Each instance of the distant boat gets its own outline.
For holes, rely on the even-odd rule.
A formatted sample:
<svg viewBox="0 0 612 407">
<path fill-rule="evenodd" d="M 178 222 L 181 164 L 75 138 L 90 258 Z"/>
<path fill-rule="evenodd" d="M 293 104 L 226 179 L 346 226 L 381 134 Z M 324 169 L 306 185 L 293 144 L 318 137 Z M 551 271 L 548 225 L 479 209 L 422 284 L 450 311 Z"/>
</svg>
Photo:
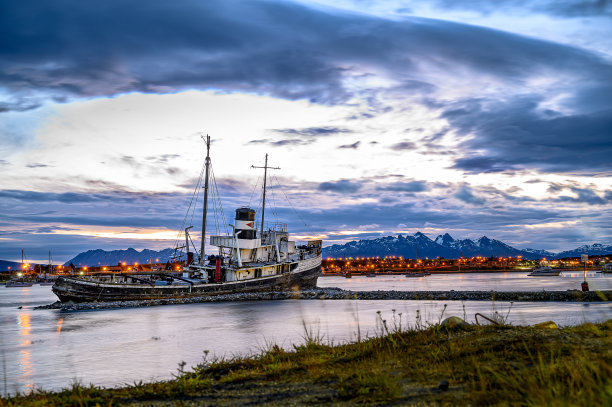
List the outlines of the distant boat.
<svg viewBox="0 0 612 407">
<path fill-rule="evenodd" d="M 423 272 L 409 272 L 405 274 L 405 277 L 423 277 L 427 275 L 429 275 Z"/>
<path fill-rule="evenodd" d="M 376 274 L 374 273 L 371 273 L 367 274 L 367 277 L 376 277 Z"/>
<path fill-rule="evenodd" d="M 7 288 L 18 287 L 30 287 L 34 284 L 31 282 L 20 280 L 10 280 L 6 282 L 6 286 Z"/>
<path fill-rule="evenodd" d="M 559 276 L 560 272 L 560 270 L 556 270 L 548 266 L 543 266 L 545 267 L 538 267 L 531 270 L 533 271 L 527 275 L 529 276 Z"/>
</svg>

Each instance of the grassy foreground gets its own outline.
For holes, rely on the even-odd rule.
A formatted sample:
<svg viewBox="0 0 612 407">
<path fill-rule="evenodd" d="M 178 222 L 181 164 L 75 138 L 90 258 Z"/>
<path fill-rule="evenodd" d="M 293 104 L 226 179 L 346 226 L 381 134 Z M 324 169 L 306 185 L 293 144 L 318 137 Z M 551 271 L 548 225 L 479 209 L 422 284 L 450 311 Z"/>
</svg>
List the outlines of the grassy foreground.
<svg viewBox="0 0 612 407">
<path fill-rule="evenodd" d="M 588 324 L 559 329 L 552 324 L 537 327 L 436 325 L 423 329 L 404 330 L 397 326 L 391 329 L 381 319 L 381 336 L 356 343 L 330 347 L 307 330 L 306 345 L 296 346 L 289 352 L 274 346 L 256 356 L 204 363 L 187 372 L 180 370 L 175 380 L 112 389 L 78 386 L 59 392 L 40 392 L 0 400 L 0 406 L 18 406 L 211 405 L 363 404 L 396 405 L 558 405 L 612 406 L 612 320 L 599 324 Z"/>
</svg>

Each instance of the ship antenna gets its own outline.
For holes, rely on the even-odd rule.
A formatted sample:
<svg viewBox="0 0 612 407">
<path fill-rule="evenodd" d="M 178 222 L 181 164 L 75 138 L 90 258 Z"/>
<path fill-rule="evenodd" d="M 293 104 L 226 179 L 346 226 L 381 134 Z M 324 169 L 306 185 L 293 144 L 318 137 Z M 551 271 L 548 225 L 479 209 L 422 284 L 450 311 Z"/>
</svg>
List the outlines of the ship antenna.
<svg viewBox="0 0 612 407">
<path fill-rule="evenodd" d="M 262 207 L 261 223 L 260 230 L 260 239 L 263 239 L 264 220 L 265 210 L 265 205 L 267 178 L 267 169 L 280 169 L 280 167 L 268 167 L 268 154 L 266 154 L 265 157 L 265 163 L 263 167 L 257 166 L 253 166 L 252 164 L 251 168 L 263 168 L 264 170 L 263 188 Z"/>
<path fill-rule="evenodd" d="M 204 197 L 203 211 L 202 228 L 201 246 L 200 257 L 200 265 L 204 264 L 206 233 L 207 208 L 208 204 L 209 173 L 210 163 L 210 157 L 209 153 L 210 149 L 210 138 L 208 134 L 205 139 L 207 152 L 206 156 L 205 165 L 206 169 L 205 170 Z M 203 140 L 205 138 L 202 136 Z M 188 247 L 186 250 L 188 251 Z"/>
</svg>

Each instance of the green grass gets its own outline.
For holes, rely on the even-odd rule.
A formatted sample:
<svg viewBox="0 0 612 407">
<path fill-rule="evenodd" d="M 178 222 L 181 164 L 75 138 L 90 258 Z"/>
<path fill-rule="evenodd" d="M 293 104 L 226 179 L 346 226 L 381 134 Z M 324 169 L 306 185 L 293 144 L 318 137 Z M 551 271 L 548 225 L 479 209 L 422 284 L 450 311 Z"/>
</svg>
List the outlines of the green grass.
<svg viewBox="0 0 612 407">
<path fill-rule="evenodd" d="M 559 329 L 508 326 L 504 324 L 447 328 L 439 324 L 421 330 L 400 328 L 396 319 L 390 325 L 380 320 L 380 336 L 356 343 L 333 346 L 328 345 L 315 333 L 306 330 L 305 343 L 288 351 L 271 344 L 257 356 L 215 360 L 200 365 L 185 373 L 180 366 L 176 379 L 166 382 L 139 384 L 117 389 L 106 389 L 76 385 L 61 392 L 37 392 L 0 400 L 0 406 L 87 406 L 140 405 L 236 405 L 250 403 L 274 405 L 297 404 L 345 404 L 450 405 L 601 406 L 612 405 L 612 320 L 599 324 L 587 324 Z M 444 379 L 450 383 L 448 390 L 439 390 L 438 385 Z"/>
</svg>

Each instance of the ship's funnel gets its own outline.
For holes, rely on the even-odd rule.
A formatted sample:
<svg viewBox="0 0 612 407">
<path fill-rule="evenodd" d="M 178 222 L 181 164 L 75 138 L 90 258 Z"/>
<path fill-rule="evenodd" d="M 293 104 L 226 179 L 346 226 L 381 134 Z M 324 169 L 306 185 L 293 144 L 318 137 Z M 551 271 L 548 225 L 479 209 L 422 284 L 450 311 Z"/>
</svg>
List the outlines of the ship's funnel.
<svg viewBox="0 0 612 407">
<path fill-rule="evenodd" d="M 236 213 L 235 222 L 236 233 L 241 232 L 238 236 L 239 239 L 256 239 L 255 220 L 255 210 L 250 208 L 244 207 L 236 209 Z"/>
</svg>

